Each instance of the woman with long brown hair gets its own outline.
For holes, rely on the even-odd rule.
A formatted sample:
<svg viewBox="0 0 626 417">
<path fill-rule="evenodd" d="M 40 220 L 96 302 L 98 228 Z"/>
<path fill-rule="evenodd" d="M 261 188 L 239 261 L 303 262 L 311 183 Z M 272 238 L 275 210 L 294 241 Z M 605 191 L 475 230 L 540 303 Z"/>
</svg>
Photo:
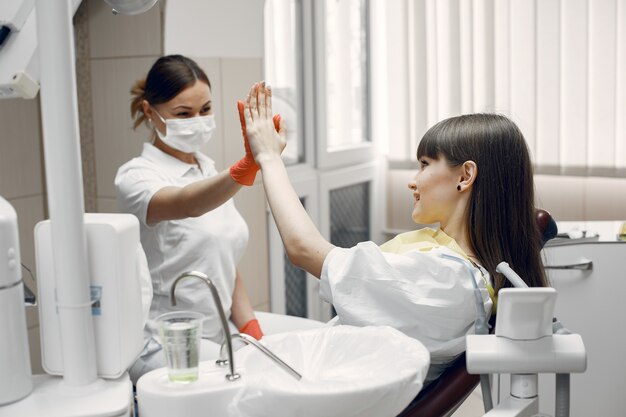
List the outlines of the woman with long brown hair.
<svg viewBox="0 0 626 417">
<path fill-rule="evenodd" d="M 494 270 L 498 262 L 507 261 L 530 286 L 545 286 L 546 280 L 540 260 L 539 233 L 534 217 L 532 168 L 526 143 L 518 127 L 506 117 L 493 114 L 474 114 L 450 118 L 436 124 L 422 138 L 417 151 L 420 169 L 408 185 L 414 197 L 412 219 L 417 223 L 426 224 L 439 223 L 438 229 L 426 228 L 402 234 L 379 247 L 372 242 L 363 242 L 352 248 L 338 248 L 323 238 L 304 210 L 289 181 L 280 153 L 284 144 L 284 135 L 272 129 L 271 89 L 260 83 L 251 88 L 244 113 L 249 144 L 253 155 L 262 172 L 266 195 L 290 260 L 320 279 L 320 295 L 334 306 L 339 324 L 362 325 L 389 325 L 422 342 L 431 352 L 431 365 L 425 383 L 432 381 L 465 349 L 465 335 L 472 331 L 476 315 L 475 288 L 479 288 L 485 313 L 490 314 L 500 288 L 507 286 L 506 281 Z"/>
</svg>

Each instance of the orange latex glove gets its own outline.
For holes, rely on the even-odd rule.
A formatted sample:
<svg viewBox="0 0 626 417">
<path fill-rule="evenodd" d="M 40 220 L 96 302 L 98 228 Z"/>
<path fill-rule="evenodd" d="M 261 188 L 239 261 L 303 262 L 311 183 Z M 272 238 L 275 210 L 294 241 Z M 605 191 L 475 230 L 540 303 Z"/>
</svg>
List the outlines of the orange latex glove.
<svg viewBox="0 0 626 417">
<path fill-rule="evenodd" d="M 258 170 L 260 170 L 254 159 L 249 145 L 245 127 L 244 108 L 244 102 L 238 99 L 237 105 L 244 142 L 245 152 L 245 156 L 230 168 L 230 175 L 236 183 L 249 186 L 253 184 Z M 281 116 L 278 114 L 273 116 L 273 120 L 276 131 L 279 131 Z"/>
<path fill-rule="evenodd" d="M 253 337 L 258 340 L 259 340 L 263 337 L 263 333 L 260 327 L 259 323 L 257 319 L 253 319 L 249 321 L 238 330 L 240 331 L 238 332 L 247 334 Z"/>
</svg>

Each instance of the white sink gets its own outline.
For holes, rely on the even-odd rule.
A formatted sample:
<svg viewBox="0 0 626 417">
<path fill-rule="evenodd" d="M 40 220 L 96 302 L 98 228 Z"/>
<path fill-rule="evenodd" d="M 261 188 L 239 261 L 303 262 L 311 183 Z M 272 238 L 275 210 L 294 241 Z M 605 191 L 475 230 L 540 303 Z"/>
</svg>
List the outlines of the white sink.
<svg viewBox="0 0 626 417">
<path fill-rule="evenodd" d="M 242 378 L 233 382 L 226 381 L 227 368 L 218 368 L 212 361 L 200 363 L 199 381 L 183 385 L 169 382 L 165 368 L 153 371 L 143 376 L 137 385 L 140 417 L 185 416 L 227 416 L 232 417 L 279 416 L 372 417 L 396 416 L 407 406 L 420 390 L 429 365 L 429 353 L 421 343 L 389 327 L 367 327 L 337 326 L 265 336 L 261 341 L 264 345 L 303 376 L 299 382 L 252 346 L 245 347 L 235 353 L 235 366 Z"/>
</svg>

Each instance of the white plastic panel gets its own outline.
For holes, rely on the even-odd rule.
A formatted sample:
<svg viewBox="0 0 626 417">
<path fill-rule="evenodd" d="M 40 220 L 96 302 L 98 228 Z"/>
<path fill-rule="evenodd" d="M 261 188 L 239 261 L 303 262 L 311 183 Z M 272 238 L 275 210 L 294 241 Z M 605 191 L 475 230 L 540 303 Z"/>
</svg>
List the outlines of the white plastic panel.
<svg viewBox="0 0 626 417">
<path fill-rule="evenodd" d="M 139 280 L 137 250 L 139 246 L 139 226 L 136 217 L 127 214 L 86 213 L 85 217 L 86 251 L 88 259 L 91 297 L 91 318 L 94 328 L 96 347 L 97 374 L 104 378 L 119 378 L 135 360 L 143 347 L 141 287 Z M 59 261 L 52 256 L 51 222 L 48 220 L 38 223 L 35 229 L 36 242 L 37 272 L 39 280 L 38 294 L 40 326 L 42 345 L 42 365 L 49 374 L 64 375 L 69 371 L 63 361 L 60 328 L 59 311 L 63 308 L 57 298 L 59 279 L 55 273 L 55 265 Z M 65 305 L 65 309 L 78 307 Z"/>
</svg>

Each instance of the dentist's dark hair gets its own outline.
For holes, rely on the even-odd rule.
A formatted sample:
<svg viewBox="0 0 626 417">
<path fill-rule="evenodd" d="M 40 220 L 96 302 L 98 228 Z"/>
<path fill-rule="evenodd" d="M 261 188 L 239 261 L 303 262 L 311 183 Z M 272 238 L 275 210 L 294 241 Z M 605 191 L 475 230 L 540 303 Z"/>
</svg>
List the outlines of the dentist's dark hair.
<svg viewBox="0 0 626 417">
<path fill-rule="evenodd" d="M 541 237 L 535 216 L 533 170 L 526 141 L 517 125 L 505 116 L 494 114 L 470 114 L 443 120 L 428 130 L 420 142 L 417 151 L 418 160 L 424 156 L 438 160 L 442 155 L 451 167 L 457 167 L 468 161 L 474 161 L 478 167 L 466 213 L 467 219 L 467 233 L 477 257 L 493 278 L 496 292 L 502 288 L 511 286 L 507 279 L 495 271 L 497 264 L 505 260 L 524 280 L 529 286 L 536 287 L 549 286 L 540 257 Z"/>
<path fill-rule="evenodd" d="M 131 90 L 131 115 L 134 120 L 133 128 L 135 129 L 141 124 L 148 120 L 143 112 L 142 103 L 144 99 L 152 105 L 157 105 L 169 101 L 185 89 L 194 85 L 197 80 L 203 81 L 211 88 L 210 82 L 205 72 L 200 68 L 196 62 L 182 55 L 167 55 L 159 58 L 153 65 L 149 71 L 145 79 L 141 79 L 135 82 Z"/>
</svg>

